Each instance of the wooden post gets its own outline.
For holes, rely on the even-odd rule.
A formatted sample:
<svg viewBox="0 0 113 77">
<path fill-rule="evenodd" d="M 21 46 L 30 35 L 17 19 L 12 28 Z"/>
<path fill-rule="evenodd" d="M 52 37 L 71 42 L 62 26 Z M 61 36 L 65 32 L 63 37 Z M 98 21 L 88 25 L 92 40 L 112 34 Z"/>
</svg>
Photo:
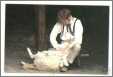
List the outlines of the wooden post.
<svg viewBox="0 0 113 77">
<path fill-rule="evenodd" d="M 46 25 L 46 14 L 45 16 L 46 12 L 46 9 L 44 5 L 39 5 L 41 6 L 36 6 L 35 9 L 35 19 L 36 17 L 35 22 L 35 28 L 36 26 L 35 33 L 35 48 L 36 46 L 38 50 L 42 50 L 47 49 L 47 36 L 46 32 L 47 34 Z"/>
</svg>

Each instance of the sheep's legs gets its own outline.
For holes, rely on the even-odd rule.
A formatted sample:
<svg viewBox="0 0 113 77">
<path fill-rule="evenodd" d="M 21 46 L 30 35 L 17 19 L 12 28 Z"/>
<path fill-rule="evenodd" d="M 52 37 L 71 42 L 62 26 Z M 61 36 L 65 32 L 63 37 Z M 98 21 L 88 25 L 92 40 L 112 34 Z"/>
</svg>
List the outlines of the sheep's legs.
<svg viewBox="0 0 113 77">
<path fill-rule="evenodd" d="M 32 69 L 36 69 L 34 64 L 24 63 L 26 62 L 21 62 L 22 66 L 22 68 L 26 69 L 24 70 Z"/>
</svg>

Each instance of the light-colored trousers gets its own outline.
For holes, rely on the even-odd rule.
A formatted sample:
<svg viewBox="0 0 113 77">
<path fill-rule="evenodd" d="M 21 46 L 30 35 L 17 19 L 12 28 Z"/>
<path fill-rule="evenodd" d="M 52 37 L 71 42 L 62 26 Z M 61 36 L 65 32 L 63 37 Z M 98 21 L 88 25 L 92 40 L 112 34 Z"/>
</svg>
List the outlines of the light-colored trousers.
<svg viewBox="0 0 113 77">
<path fill-rule="evenodd" d="M 79 55 L 80 51 L 80 45 L 79 47 L 75 45 L 69 50 L 71 51 L 67 57 L 68 62 L 71 64 L 74 62 L 75 58 Z"/>
<path fill-rule="evenodd" d="M 70 64 L 72 64 L 77 56 L 79 55 L 81 47 L 81 45 L 73 41 L 69 41 L 68 44 L 69 42 L 69 47 L 66 49 L 69 49 L 69 52 L 67 56 L 67 62 Z"/>
</svg>

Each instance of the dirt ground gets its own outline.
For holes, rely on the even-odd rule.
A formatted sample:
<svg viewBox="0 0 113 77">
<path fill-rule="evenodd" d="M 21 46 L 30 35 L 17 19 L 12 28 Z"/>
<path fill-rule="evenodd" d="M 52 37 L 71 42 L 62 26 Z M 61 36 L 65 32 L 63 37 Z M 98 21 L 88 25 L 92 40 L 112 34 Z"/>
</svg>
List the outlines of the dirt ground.
<svg viewBox="0 0 113 77">
<path fill-rule="evenodd" d="M 6 35 L 6 39 L 5 54 L 5 72 L 12 73 L 27 73 L 25 72 L 29 73 L 27 72 L 32 73 L 47 73 L 47 71 L 45 72 L 46 71 L 31 70 L 27 71 L 21 68 L 20 61 L 22 61 L 22 60 L 26 62 L 32 62 L 27 52 L 26 47 L 31 47 L 32 49 L 32 43 L 31 45 L 32 40 L 31 39 L 31 35 L 29 33 L 25 32 L 16 32 L 18 31 L 11 33 L 7 33 Z M 80 58 L 81 64 L 82 65 L 78 68 L 74 66 L 72 66 L 74 67 L 66 72 L 55 72 L 54 73 L 59 73 L 70 74 L 107 74 L 107 67 L 105 61 L 106 63 L 105 59 L 106 59 L 103 54 L 99 54 L 99 52 L 96 56 L 95 54 L 88 56 L 81 56 Z M 48 73 L 53 73 L 52 71 Z"/>
</svg>

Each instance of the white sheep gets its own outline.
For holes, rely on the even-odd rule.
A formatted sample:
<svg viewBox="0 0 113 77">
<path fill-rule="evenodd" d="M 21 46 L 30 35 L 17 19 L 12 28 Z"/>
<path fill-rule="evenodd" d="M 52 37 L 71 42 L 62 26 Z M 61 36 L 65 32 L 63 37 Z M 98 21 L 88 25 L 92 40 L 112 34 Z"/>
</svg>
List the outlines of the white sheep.
<svg viewBox="0 0 113 77">
<path fill-rule="evenodd" d="M 74 42 L 70 43 L 72 44 L 65 43 L 68 44 L 67 49 L 66 47 L 65 51 L 60 51 L 53 49 L 52 49 L 45 51 L 40 51 L 42 52 L 38 51 L 37 54 L 32 54 L 31 50 L 28 48 L 27 49 L 28 52 L 31 58 L 34 59 L 33 64 L 29 64 L 22 61 L 21 64 L 22 62 L 22 67 L 25 69 L 33 69 L 47 71 L 52 70 L 57 71 L 62 69 L 60 68 L 63 68 L 65 66 L 69 66 L 67 59 L 68 54 L 71 52 L 70 49 L 74 44 Z M 68 69 L 63 70 L 65 71 Z"/>
</svg>

